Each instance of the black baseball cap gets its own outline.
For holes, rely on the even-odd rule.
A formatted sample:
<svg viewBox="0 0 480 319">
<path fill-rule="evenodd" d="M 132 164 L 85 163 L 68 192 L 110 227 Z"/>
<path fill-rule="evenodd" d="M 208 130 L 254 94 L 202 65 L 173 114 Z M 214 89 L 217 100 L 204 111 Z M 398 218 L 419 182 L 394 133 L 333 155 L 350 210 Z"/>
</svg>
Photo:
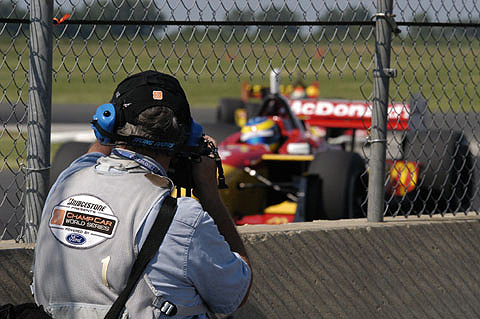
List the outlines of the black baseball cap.
<svg viewBox="0 0 480 319">
<path fill-rule="evenodd" d="M 117 87 L 111 100 L 117 111 L 117 123 L 116 127 L 121 127 L 127 122 L 136 125 L 137 118 L 140 113 L 149 108 L 157 106 L 170 108 L 174 113 L 179 122 L 189 131 L 191 123 L 191 117 L 190 108 L 185 93 L 177 79 L 171 75 L 151 70 L 132 75 L 124 79 Z"/>
</svg>

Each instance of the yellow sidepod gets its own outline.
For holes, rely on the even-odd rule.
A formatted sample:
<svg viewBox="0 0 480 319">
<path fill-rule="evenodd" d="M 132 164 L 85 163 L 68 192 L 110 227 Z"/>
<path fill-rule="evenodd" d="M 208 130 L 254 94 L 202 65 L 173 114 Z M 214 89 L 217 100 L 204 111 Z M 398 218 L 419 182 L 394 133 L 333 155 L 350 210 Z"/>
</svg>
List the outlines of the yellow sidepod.
<svg viewBox="0 0 480 319">
<path fill-rule="evenodd" d="M 221 189 L 220 194 L 230 213 L 236 216 L 244 216 L 262 213 L 265 206 L 266 196 L 265 189 L 261 188 L 255 188 L 239 189 L 239 183 L 249 184 L 247 183 L 258 184 L 257 180 L 243 171 L 233 166 L 223 164 L 223 168 L 228 189 Z M 261 169 L 257 171 L 261 174 L 266 174 L 266 169 Z"/>
</svg>

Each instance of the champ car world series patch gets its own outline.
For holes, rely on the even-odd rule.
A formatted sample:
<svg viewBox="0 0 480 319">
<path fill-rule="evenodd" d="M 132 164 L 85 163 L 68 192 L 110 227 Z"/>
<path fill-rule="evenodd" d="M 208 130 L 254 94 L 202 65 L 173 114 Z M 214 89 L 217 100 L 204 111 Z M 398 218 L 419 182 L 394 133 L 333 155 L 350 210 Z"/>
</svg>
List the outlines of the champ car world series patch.
<svg viewBox="0 0 480 319">
<path fill-rule="evenodd" d="M 77 248 L 90 248 L 108 239 L 113 237 L 118 223 L 118 219 L 113 213 L 109 206 L 100 199 L 90 195 L 75 195 L 64 200 L 52 210 L 49 226 L 53 234 L 57 240 L 70 247 Z"/>
</svg>

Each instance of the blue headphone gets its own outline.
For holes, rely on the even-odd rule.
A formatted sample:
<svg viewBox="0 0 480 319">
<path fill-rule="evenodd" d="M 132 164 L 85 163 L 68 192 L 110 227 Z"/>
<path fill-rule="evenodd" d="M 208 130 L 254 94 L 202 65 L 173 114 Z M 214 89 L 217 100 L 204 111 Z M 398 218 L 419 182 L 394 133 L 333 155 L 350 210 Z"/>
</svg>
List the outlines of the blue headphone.
<svg viewBox="0 0 480 319">
<path fill-rule="evenodd" d="M 97 109 L 96 112 L 93 116 L 93 120 L 91 121 L 91 125 L 94 131 L 96 137 L 99 142 L 105 144 L 109 144 L 114 142 L 113 138 L 115 126 L 116 112 L 114 105 L 110 103 L 100 105 Z"/>
<path fill-rule="evenodd" d="M 111 144 L 117 141 L 123 141 L 130 145 L 134 145 L 157 150 L 161 150 L 174 153 L 182 150 L 182 146 L 191 147 L 197 147 L 201 142 L 204 135 L 202 126 L 194 121 L 190 117 L 191 122 L 190 129 L 186 144 L 180 144 L 170 141 L 154 140 L 139 136 L 122 136 L 115 133 L 117 120 L 119 115 L 115 106 L 111 103 L 107 103 L 99 106 L 96 111 L 91 122 L 91 125 L 98 141 L 103 144 Z"/>
</svg>

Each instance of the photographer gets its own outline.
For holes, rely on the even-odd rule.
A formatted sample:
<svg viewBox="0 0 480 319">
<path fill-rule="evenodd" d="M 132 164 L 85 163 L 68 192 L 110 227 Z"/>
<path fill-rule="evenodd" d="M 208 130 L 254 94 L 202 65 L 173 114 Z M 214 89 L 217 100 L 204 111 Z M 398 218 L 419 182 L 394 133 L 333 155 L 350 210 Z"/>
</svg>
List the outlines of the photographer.
<svg viewBox="0 0 480 319">
<path fill-rule="evenodd" d="M 41 305 L 55 318 L 103 318 L 126 284 L 131 268 L 155 220 L 164 200 L 173 189 L 173 183 L 165 174 L 173 164 L 177 170 L 185 170 L 177 162 L 180 155 L 191 138 L 194 126 L 185 94 L 179 83 L 174 77 L 154 71 L 146 71 L 127 78 L 118 85 L 110 104 L 101 105 L 93 124 L 98 140 L 87 153 L 72 163 L 59 177 L 49 193 L 43 212 L 36 245 L 33 289 L 36 302 Z M 199 160 L 192 162 L 193 191 L 199 201 L 189 197 L 178 197 L 175 216 L 159 249 L 131 294 L 124 309 L 124 318 L 208 318 L 210 312 L 224 314 L 233 312 L 245 302 L 251 285 L 251 273 L 245 249 L 231 218 L 221 200 L 217 188 L 215 160 L 203 155 Z"/>
</svg>

